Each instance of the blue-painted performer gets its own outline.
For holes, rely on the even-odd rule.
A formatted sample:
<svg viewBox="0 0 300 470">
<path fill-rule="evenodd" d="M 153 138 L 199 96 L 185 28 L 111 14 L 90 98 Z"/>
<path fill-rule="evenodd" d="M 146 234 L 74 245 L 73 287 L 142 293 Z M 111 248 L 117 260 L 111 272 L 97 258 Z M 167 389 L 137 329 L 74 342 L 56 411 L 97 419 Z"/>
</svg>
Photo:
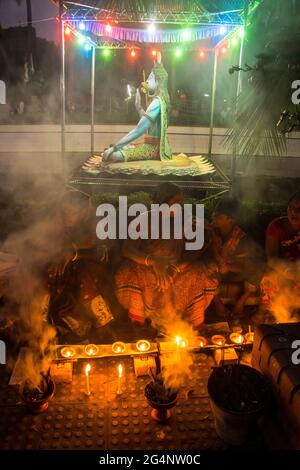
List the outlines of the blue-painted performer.
<svg viewBox="0 0 300 470">
<path fill-rule="evenodd" d="M 145 160 L 157 160 L 166 161 L 172 159 L 172 154 L 167 135 L 168 117 L 170 106 L 170 99 L 168 91 L 168 74 L 161 62 L 161 54 L 157 52 L 157 59 L 151 72 L 146 82 L 143 82 L 142 87 L 152 100 L 146 111 L 142 108 L 140 91 L 137 89 L 135 101 L 136 108 L 139 113 L 140 119 L 136 127 L 132 130 L 114 145 L 104 151 L 103 156 L 103 163 Z M 144 135 L 144 143 L 133 146 L 132 143 Z"/>
</svg>

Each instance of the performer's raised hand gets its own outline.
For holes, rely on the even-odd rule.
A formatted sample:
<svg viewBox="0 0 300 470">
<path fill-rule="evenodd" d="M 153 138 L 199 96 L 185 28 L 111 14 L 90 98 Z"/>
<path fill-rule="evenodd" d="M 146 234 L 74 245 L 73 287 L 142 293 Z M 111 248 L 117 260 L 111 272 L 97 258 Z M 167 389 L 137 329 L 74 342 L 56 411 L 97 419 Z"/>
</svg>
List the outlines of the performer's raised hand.
<svg viewBox="0 0 300 470">
<path fill-rule="evenodd" d="M 135 106 L 138 112 L 139 111 L 142 109 L 141 101 L 141 97 L 140 92 L 138 87 L 137 89 L 135 99 Z"/>
</svg>

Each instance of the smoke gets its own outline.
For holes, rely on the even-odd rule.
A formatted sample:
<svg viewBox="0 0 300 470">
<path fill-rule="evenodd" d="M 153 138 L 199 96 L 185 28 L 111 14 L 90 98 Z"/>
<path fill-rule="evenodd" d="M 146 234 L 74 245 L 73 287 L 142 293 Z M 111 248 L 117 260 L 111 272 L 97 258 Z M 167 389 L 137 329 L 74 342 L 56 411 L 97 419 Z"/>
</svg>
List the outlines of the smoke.
<svg viewBox="0 0 300 470">
<path fill-rule="evenodd" d="M 55 262 L 62 249 L 63 237 L 60 236 L 60 227 L 58 215 L 53 203 L 51 209 L 39 211 L 33 205 L 29 205 L 23 213 L 23 220 L 19 222 L 18 230 L 10 232 L 1 246 L 0 269 L 2 275 L 2 263 L 10 261 L 10 269 L 5 271 L 6 277 L 5 286 L 2 291 L 6 299 L 5 309 L 9 312 L 10 321 L 14 323 L 13 333 L 15 345 L 24 346 L 25 353 L 19 362 L 22 379 L 28 383 L 32 388 L 39 386 L 41 379 L 41 373 L 48 374 L 51 362 L 51 346 L 55 341 L 56 331 L 54 327 L 49 324 L 47 316 L 49 300 L 49 295 L 46 282 L 48 266 Z M 40 201 L 41 207 L 45 201 L 42 194 L 36 190 L 39 185 L 33 185 L 31 197 L 34 195 Z M 11 207 L 6 216 L 11 217 Z M 30 209 L 34 211 L 34 215 L 30 213 Z M 12 223 L 9 218 L 7 223 Z"/>
<path fill-rule="evenodd" d="M 154 327 L 166 335 L 166 341 L 172 343 L 173 351 L 169 354 L 163 354 L 162 358 L 162 376 L 166 387 L 177 390 L 181 387 L 187 386 L 191 378 L 193 362 L 193 354 L 188 350 L 188 346 L 195 342 L 196 334 L 191 325 L 182 319 L 174 307 L 171 299 L 170 290 L 163 292 L 164 298 L 164 302 L 161 311 L 157 311 L 155 315 L 150 317 Z"/>
<path fill-rule="evenodd" d="M 292 266 L 287 267 L 289 269 L 285 269 L 281 262 L 276 267 L 276 273 L 275 271 L 270 275 L 274 283 L 274 295 L 270 295 L 270 310 L 274 317 L 276 323 L 280 323 L 299 322 L 300 303 L 300 283 L 299 279 L 300 267 L 300 262 L 295 262 Z"/>
</svg>

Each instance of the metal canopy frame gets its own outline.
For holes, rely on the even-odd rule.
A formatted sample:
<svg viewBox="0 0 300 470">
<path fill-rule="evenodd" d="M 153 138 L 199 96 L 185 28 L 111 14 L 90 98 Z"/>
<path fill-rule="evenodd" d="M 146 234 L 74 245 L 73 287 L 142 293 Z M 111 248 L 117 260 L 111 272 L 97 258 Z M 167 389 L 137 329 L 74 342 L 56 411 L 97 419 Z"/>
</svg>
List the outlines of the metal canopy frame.
<svg viewBox="0 0 300 470">
<path fill-rule="evenodd" d="M 60 79 L 61 99 L 61 149 L 63 168 L 65 172 L 65 132 L 66 126 L 65 119 L 66 115 L 65 70 L 65 38 L 64 32 L 65 24 L 73 20 L 85 20 L 101 22 L 109 22 L 117 19 L 121 23 L 137 23 L 153 22 L 154 16 L 156 23 L 172 24 L 183 25 L 187 24 L 208 25 L 233 25 L 238 28 L 243 27 L 245 22 L 242 16 L 244 9 L 225 11 L 215 13 L 211 13 L 204 10 L 198 11 L 169 11 L 148 13 L 144 12 L 138 12 L 133 16 L 124 10 L 122 11 L 105 10 L 97 7 L 87 6 L 73 2 L 59 0 L 60 9 L 59 13 L 61 52 L 61 75 Z M 214 53 L 214 61 L 211 100 L 210 125 L 207 157 L 213 162 L 222 180 L 221 182 L 214 182 L 210 181 L 201 183 L 201 187 L 222 189 L 226 191 L 230 188 L 231 183 L 231 179 L 227 177 L 212 158 L 212 150 L 214 123 L 215 107 L 215 100 L 217 84 L 218 53 L 220 46 L 228 36 L 226 36 L 212 48 L 205 50 Z M 108 47 L 112 49 L 131 49 L 134 45 L 121 41 L 113 41 L 109 38 L 97 37 L 96 41 L 89 37 L 89 42 L 92 46 L 91 75 L 91 118 L 90 129 L 91 155 L 94 155 L 94 130 L 95 124 L 94 120 L 95 98 L 95 53 L 96 49 L 103 49 Z M 234 149 L 232 160 L 232 179 L 234 176 L 235 168 L 236 150 Z M 239 65 L 241 68 L 243 56 L 243 38 L 240 45 Z M 238 76 L 237 95 L 241 92 L 241 72 L 239 71 Z M 65 9 L 66 5 L 70 5 L 70 8 Z M 228 35 L 233 34 L 231 30 Z M 148 183 L 152 185 L 153 180 Z M 250 0 L 245 0 L 246 4 Z"/>
<path fill-rule="evenodd" d="M 123 23 L 136 23 L 153 22 L 155 17 L 155 23 L 175 24 L 214 25 L 243 25 L 242 16 L 243 8 L 234 8 L 221 11 L 210 12 L 204 7 L 195 2 L 189 5 L 187 10 L 175 8 L 165 7 L 160 8 L 158 4 L 152 8 L 148 6 L 142 9 L 138 7 L 132 13 L 125 8 L 119 9 L 114 7 L 106 8 L 85 4 L 84 0 L 65 0 L 66 10 L 64 15 L 79 20 L 116 21 Z"/>
</svg>

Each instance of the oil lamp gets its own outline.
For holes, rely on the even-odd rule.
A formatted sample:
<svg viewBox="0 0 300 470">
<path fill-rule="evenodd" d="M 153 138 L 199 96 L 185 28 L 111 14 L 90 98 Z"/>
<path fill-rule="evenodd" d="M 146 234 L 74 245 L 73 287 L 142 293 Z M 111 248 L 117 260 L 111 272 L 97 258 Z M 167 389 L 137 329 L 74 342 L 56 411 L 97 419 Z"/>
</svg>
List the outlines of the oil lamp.
<svg viewBox="0 0 300 470">
<path fill-rule="evenodd" d="M 96 356 L 99 352 L 99 347 L 97 345 L 93 344 L 90 344 L 85 347 L 85 353 L 89 356 Z"/>
<path fill-rule="evenodd" d="M 120 341 L 113 343 L 112 347 L 112 351 L 116 354 L 124 353 L 125 351 L 125 343 L 124 343 Z"/>
<path fill-rule="evenodd" d="M 145 352 L 149 351 L 149 350 L 151 346 L 149 341 L 145 340 L 138 340 L 136 344 L 136 349 L 140 352 Z"/>
<path fill-rule="evenodd" d="M 62 357 L 67 358 L 71 358 L 75 356 L 75 349 L 71 347 L 63 347 L 60 352 Z"/>
<path fill-rule="evenodd" d="M 225 337 L 221 335 L 214 335 L 213 337 L 212 335 L 211 341 L 214 345 L 221 346 L 225 345 Z"/>
<path fill-rule="evenodd" d="M 207 342 L 206 338 L 201 336 L 200 336 L 198 337 L 197 338 L 197 343 L 198 341 L 197 347 L 202 348 L 204 348 L 206 346 Z"/>
<path fill-rule="evenodd" d="M 230 334 L 230 339 L 232 343 L 237 344 L 242 344 L 244 341 L 244 337 L 241 333 L 237 332 L 234 332 Z"/>
</svg>

